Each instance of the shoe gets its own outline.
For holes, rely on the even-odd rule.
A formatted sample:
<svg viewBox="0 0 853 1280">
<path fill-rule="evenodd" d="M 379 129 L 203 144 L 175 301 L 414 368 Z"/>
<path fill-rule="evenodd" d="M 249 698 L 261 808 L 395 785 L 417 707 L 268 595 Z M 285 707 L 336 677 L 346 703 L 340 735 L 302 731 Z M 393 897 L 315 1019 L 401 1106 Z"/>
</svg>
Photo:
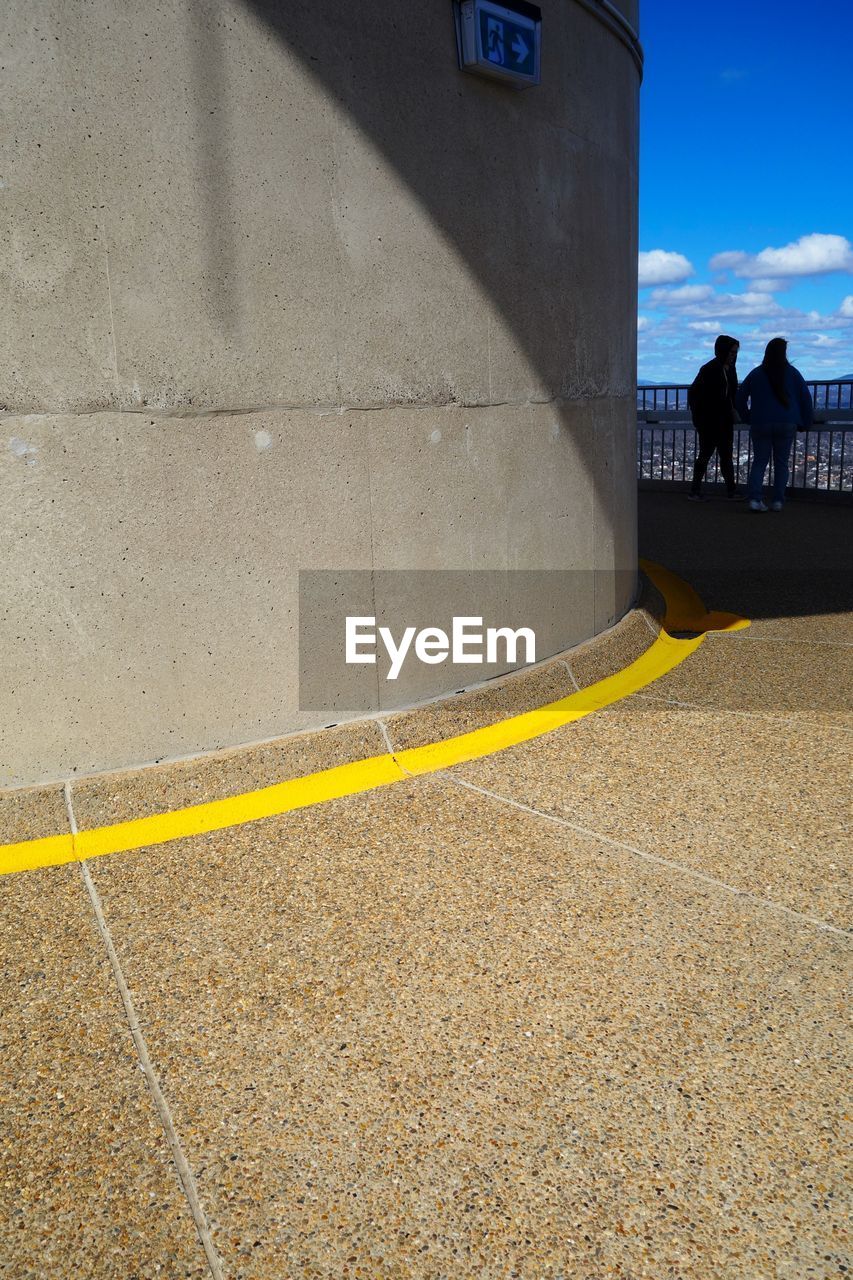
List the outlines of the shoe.
<svg viewBox="0 0 853 1280">
<path fill-rule="evenodd" d="M 727 494 L 727 500 L 731 502 L 741 502 L 745 500 L 744 495 L 743 495 L 736 491 Z"/>
<path fill-rule="evenodd" d="M 754 512 L 767 512 L 769 507 L 761 500 L 751 499 L 749 503 L 750 510 Z"/>
<path fill-rule="evenodd" d="M 776 512 L 782 511 L 783 507 L 783 502 L 778 500 L 774 500 L 770 505 L 770 510 Z"/>
<path fill-rule="evenodd" d="M 702 494 L 694 493 L 688 493 L 688 500 L 692 502 L 703 502 L 707 500 Z"/>
</svg>

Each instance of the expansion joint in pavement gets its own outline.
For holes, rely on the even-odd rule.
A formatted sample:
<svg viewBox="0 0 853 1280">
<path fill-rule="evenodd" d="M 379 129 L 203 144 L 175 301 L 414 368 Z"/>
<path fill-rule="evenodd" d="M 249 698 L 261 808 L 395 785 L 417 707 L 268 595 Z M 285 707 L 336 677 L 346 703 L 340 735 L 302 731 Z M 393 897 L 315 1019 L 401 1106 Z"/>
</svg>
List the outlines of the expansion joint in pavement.
<svg viewBox="0 0 853 1280">
<path fill-rule="evenodd" d="M 578 683 L 570 664 L 567 659 L 561 659 L 561 664 L 565 669 L 577 693 L 581 691 L 581 687 Z M 653 633 L 657 639 L 657 632 L 653 632 Z"/>
<path fill-rule="evenodd" d="M 662 857 L 577 823 L 477 785 L 450 772 L 444 772 L 433 776 L 441 777 L 490 799 L 517 809 L 629 853 L 655 865 L 678 872 L 729 895 L 747 900 L 753 904 L 773 911 L 800 924 L 805 924 L 844 938 L 849 938 L 849 933 L 817 917 L 798 912 L 775 901 L 736 887 L 675 860 Z"/>
<path fill-rule="evenodd" d="M 781 715 L 767 711 L 746 710 L 739 708 L 726 707 L 716 709 L 726 716 L 744 717 L 786 724 L 798 724 L 797 717 Z M 665 697 L 661 695 L 637 692 L 634 697 L 642 701 L 707 712 L 712 708 L 712 704 Z M 850 735 L 853 731 L 848 725 L 825 722 L 821 727 L 826 730 Z"/>
<path fill-rule="evenodd" d="M 225 1272 L 213 1242 L 207 1217 L 201 1204 L 194 1178 L 179 1138 L 171 1112 L 156 1075 L 135 1008 L 106 920 L 100 898 L 85 860 L 80 860 L 80 870 L 121 998 L 139 1061 L 173 1157 L 178 1178 L 188 1203 L 213 1280 L 225 1280 Z M 78 832 L 71 795 L 71 783 L 66 781 L 64 788 L 65 801 L 72 838 L 76 838 Z"/>
</svg>

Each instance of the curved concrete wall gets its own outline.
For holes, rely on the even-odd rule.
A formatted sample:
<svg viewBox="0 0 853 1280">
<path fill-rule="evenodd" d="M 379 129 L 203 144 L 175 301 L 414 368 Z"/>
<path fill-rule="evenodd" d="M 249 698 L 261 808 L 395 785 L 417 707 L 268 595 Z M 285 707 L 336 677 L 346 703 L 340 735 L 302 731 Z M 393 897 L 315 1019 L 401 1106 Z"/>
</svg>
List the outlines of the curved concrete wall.
<svg viewBox="0 0 853 1280">
<path fill-rule="evenodd" d="M 0 638 L 5 668 L 0 704 L 0 785 L 15 785 L 169 757 L 281 734 L 317 723 L 297 704 L 297 570 L 309 568 L 579 569 L 590 580 L 556 649 L 610 626 L 629 606 L 635 583 L 634 391 L 638 68 L 627 46 L 585 1 L 554 0 L 543 9 L 542 86 L 520 93 L 458 71 L 450 4 L 273 0 L 12 0 L 0 195 L 12 233 L 0 250 L 3 295 L 0 466 L 5 571 L 0 592 Z"/>
</svg>

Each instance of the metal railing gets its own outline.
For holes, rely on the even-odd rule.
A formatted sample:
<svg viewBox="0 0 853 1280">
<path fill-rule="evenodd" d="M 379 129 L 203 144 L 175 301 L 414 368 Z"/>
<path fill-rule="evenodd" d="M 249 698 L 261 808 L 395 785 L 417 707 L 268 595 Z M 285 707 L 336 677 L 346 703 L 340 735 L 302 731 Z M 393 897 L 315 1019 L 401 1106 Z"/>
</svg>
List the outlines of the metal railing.
<svg viewBox="0 0 853 1280">
<path fill-rule="evenodd" d="M 853 421 L 853 378 L 851 379 L 806 382 L 814 402 L 816 419 L 828 415 L 837 421 L 836 410 L 842 421 Z M 660 384 L 651 386 L 638 386 L 637 391 L 637 402 L 638 414 L 671 413 L 681 413 L 689 417 L 687 394 L 690 387 L 686 384 Z"/>
<path fill-rule="evenodd" d="M 795 438 L 789 487 L 793 491 L 853 493 L 853 379 L 807 383 L 815 405 L 815 425 Z M 685 483 L 691 480 L 699 439 L 690 421 L 686 384 L 637 388 L 638 421 L 637 436 L 638 480 L 659 483 Z M 733 450 L 736 482 L 745 486 L 752 456 L 749 427 L 735 426 Z M 723 484 L 716 453 L 705 477 L 708 484 Z M 772 481 L 772 461 L 768 478 Z"/>
</svg>

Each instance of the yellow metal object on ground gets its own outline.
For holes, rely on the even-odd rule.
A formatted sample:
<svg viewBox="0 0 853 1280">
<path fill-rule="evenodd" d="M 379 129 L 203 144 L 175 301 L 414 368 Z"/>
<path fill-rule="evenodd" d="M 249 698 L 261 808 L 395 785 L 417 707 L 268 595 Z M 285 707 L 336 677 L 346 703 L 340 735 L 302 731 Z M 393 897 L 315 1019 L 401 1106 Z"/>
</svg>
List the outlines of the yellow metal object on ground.
<svg viewBox="0 0 853 1280">
<path fill-rule="evenodd" d="M 708 612 L 699 596 L 689 584 L 662 566 L 640 559 L 640 566 L 664 597 L 666 604 L 666 614 L 662 624 L 667 632 L 691 631 L 703 634 L 710 631 L 731 631 L 744 629 L 750 626 L 749 620 L 733 613 L 717 611 Z"/>
</svg>

